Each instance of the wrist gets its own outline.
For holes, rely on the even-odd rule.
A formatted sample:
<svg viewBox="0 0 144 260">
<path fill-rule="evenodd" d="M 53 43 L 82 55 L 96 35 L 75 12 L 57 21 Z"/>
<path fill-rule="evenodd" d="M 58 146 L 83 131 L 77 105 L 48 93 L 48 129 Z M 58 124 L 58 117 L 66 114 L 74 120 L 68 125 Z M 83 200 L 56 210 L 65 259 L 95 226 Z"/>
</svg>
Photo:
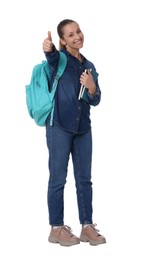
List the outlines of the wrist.
<svg viewBox="0 0 144 260">
<path fill-rule="evenodd" d="M 91 95 L 95 95 L 96 93 L 96 85 L 94 83 L 93 86 L 88 89 L 89 94 Z"/>
</svg>

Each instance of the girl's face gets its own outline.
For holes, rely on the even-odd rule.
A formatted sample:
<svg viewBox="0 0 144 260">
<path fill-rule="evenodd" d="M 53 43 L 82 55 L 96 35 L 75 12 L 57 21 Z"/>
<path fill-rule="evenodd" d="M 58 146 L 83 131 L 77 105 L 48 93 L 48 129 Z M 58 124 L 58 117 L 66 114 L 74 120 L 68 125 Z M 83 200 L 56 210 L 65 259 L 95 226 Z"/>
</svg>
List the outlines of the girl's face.
<svg viewBox="0 0 144 260">
<path fill-rule="evenodd" d="M 73 22 L 69 24 L 65 26 L 64 25 L 63 32 L 63 37 L 64 38 L 60 39 L 62 44 L 65 45 L 67 50 L 78 50 L 83 47 L 84 37 L 84 36 L 81 30 L 80 29 L 78 24 L 74 22 Z"/>
</svg>

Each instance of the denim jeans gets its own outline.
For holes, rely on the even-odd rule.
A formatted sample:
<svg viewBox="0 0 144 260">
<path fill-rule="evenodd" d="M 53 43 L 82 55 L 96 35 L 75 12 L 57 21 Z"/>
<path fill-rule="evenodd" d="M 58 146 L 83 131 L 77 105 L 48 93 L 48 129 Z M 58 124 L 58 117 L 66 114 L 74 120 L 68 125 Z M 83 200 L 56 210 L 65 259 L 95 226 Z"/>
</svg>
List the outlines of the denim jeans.
<svg viewBox="0 0 144 260">
<path fill-rule="evenodd" d="M 64 224 L 64 189 L 66 182 L 67 175 L 68 165 L 70 154 L 72 155 L 72 159 L 73 165 L 75 182 L 77 198 L 79 217 L 79 222 L 82 224 L 92 224 L 92 190 L 91 173 L 92 151 L 92 137 L 91 130 L 85 133 L 81 134 L 77 134 L 66 131 L 59 127 L 55 123 L 52 127 L 47 124 L 46 131 L 47 143 L 49 154 L 49 171 L 48 192 L 47 197 L 49 216 L 49 224 L 59 226 Z"/>
</svg>

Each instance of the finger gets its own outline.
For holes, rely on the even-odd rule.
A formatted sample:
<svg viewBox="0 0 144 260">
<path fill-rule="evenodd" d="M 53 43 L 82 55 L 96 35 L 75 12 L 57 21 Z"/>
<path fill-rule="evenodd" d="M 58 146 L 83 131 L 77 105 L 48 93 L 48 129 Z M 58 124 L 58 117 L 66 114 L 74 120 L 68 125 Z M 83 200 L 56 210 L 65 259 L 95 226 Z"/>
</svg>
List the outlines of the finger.
<svg viewBox="0 0 144 260">
<path fill-rule="evenodd" d="M 85 72 L 84 72 L 80 75 L 83 77 L 84 77 L 88 74 Z"/>
<path fill-rule="evenodd" d="M 51 32 L 49 30 L 48 33 L 48 40 L 52 42 Z"/>
</svg>

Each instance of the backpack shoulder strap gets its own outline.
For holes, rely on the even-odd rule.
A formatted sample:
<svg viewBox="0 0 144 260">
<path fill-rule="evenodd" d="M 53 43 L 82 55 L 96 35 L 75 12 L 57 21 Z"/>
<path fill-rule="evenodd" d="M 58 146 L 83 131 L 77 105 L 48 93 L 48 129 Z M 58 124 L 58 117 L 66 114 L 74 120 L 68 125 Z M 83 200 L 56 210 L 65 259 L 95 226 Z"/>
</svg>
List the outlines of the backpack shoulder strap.
<svg viewBox="0 0 144 260">
<path fill-rule="evenodd" d="M 64 53 L 60 51 L 59 54 L 60 55 L 59 58 L 58 69 L 57 70 L 56 77 L 58 77 L 59 78 L 63 73 L 65 69 L 67 62 L 67 58 L 65 54 L 66 53 Z"/>
<path fill-rule="evenodd" d="M 64 53 L 60 51 L 59 54 L 59 60 L 57 69 L 56 76 L 54 76 L 59 78 L 63 73 L 65 69 L 67 62 L 67 58 L 65 54 L 66 53 Z M 46 73 L 49 79 L 50 77 L 48 65 L 48 63 L 45 59 L 43 62 L 42 60 L 42 66 L 43 66 Z"/>
</svg>

